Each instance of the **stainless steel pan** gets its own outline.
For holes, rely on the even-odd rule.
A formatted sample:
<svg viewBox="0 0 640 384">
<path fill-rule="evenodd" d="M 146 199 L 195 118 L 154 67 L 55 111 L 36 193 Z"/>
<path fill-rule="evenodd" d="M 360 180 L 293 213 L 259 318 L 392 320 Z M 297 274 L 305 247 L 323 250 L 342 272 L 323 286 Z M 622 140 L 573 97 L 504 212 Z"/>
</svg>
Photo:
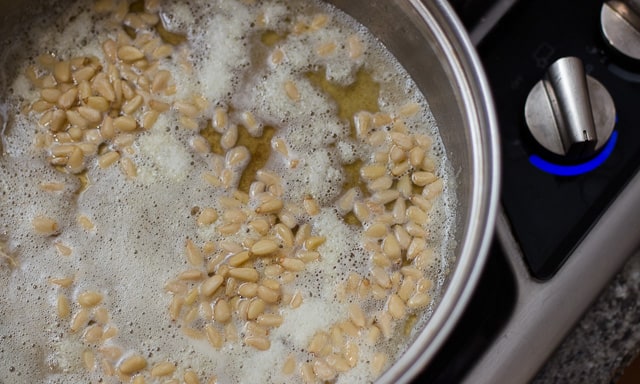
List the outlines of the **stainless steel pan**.
<svg viewBox="0 0 640 384">
<path fill-rule="evenodd" d="M 446 339 L 461 314 L 473 291 L 485 261 L 488 248 L 492 237 L 499 192 L 499 157 L 496 121 L 492 100 L 482 68 L 465 30 L 446 1 L 436 0 L 328 0 L 369 28 L 387 47 L 407 70 L 425 95 L 439 126 L 446 151 L 456 173 L 458 202 L 455 235 L 457 240 L 456 257 L 441 297 L 431 318 L 408 349 L 377 382 L 383 383 L 408 382 L 430 361 Z M 0 33 L 7 33 L 12 24 L 29 22 L 23 12 L 37 1 L 11 1 L 1 0 L 0 5 Z M 5 78 L 13 74 L 4 73 Z"/>
</svg>

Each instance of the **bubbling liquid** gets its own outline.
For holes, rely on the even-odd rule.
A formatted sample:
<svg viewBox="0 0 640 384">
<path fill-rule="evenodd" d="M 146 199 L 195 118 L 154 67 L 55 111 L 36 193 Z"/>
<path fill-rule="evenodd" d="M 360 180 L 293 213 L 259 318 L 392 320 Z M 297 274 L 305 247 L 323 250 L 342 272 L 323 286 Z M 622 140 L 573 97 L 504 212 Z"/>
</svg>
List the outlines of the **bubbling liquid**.
<svg viewBox="0 0 640 384">
<path fill-rule="evenodd" d="M 427 321 L 439 295 L 452 254 L 455 198 L 454 180 L 426 100 L 397 61 L 365 28 L 338 10 L 316 0 L 214 1 L 193 0 L 184 2 L 78 2 L 50 7 L 48 14 L 4 44 L 3 68 L 18 68 L 5 90 L 0 168 L 0 286 L 0 382 L 163 382 L 171 378 L 187 382 L 371 382 L 395 361 Z"/>
</svg>

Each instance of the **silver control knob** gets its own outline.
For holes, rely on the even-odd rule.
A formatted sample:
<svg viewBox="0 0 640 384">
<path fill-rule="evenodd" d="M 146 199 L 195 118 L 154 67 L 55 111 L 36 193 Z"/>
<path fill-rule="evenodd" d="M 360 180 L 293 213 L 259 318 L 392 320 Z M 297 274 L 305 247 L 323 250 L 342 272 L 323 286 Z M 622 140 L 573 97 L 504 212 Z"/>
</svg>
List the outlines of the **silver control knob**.
<svg viewBox="0 0 640 384">
<path fill-rule="evenodd" d="M 525 119 L 531 134 L 544 148 L 556 154 L 573 158 L 586 157 L 598 150 L 608 141 L 615 124 L 615 106 L 610 95 L 604 86 L 592 77 L 586 75 L 581 60 L 575 57 L 566 57 L 558 60 L 549 67 L 545 77 L 536 84 L 528 95 L 525 106 Z"/>
<path fill-rule="evenodd" d="M 609 0 L 604 3 L 601 10 L 600 21 L 603 34 L 608 43 L 614 48 L 626 56 L 636 60 L 640 60 L 640 0 Z"/>
</svg>

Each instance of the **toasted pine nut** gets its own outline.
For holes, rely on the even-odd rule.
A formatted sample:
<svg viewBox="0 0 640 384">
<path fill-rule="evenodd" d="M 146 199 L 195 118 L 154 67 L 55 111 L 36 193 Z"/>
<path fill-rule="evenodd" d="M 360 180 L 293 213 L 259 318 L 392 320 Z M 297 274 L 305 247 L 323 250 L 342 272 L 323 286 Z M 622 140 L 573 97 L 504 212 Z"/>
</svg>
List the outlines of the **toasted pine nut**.
<svg viewBox="0 0 640 384">
<path fill-rule="evenodd" d="M 393 318 L 398 320 L 404 318 L 406 312 L 405 305 L 401 298 L 397 294 L 392 294 L 389 298 L 387 304 L 387 308 L 390 314 Z"/>
<path fill-rule="evenodd" d="M 83 307 L 88 307 L 86 308 L 94 307 L 102 301 L 102 296 L 100 293 L 93 291 L 85 291 L 79 295 L 77 299 L 79 304 Z"/>
<path fill-rule="evenodd" d="M 143 370 L 147 366 L 147 362 L 145 358 L 139 355 L 133 355 L 123 360 L 120 364 L 118 368 L 120 372 L 126 375 L 130 375 L 139 371 Z"/>
<path fill-rule="evenodd" d="M 125 45 L 118 48 L 117 53 L 118 58 L 126 62 L 132 62 L 144 58 L 144 54 L 138 49 L 132 46 Z"/>
<path fill-rule="evenodd" d="M 42 215 L 35 217 L 32 221 L 32 225 L 36 233 L 49 236 L 56 234 L 59 230 L 59 226 L 56 220 Z"/>
<path fill-rule="evenodd" d="M 244 339 L 245 344 L 246 344 L 255 348 L 262 351 L 267 350 L 270 348 L 270 342 L 268 338 L 264 337 L 253 336 L 249 336 Z"/>
<path fill-rule="evenodd" d="M 263 239 L 255 243 L 251 248 L 251 253 L 252 253 L 258 256 L 265 256 L 271 254 L 279 249 L 278 245 L 275 241 L 268 239 Z"/>
<path fill-rule="evenodd" d="M 297 87 L 293 81 L 289 80 L 286 80 L 284 84 L 284 89 L 286 94 L 290 100 L 296 102 L 300 100 L 301 96 L 299 92 Z"/>
<path fill-rule="evenodd" d="M 305 265 L 303 261 L 298 259 L 285 257 L 281 260 L 280 264 L 287 270 L 291 271 L 296 272 L 302 271 L 305 267 Z"/>
<path fill-rule="evenodd" d="M 363 54 L 364 52 L 364 48 L 363 44 L 360 40 L 357 35 L 352 35 L 347 38 L 347 42 L 349 51 L 349 57 L 352 59 L 356 59 L 360 58 Z"/>
<path fill-rule="evenodd" d="M 282 368 L 282 372 L 286 375 L 290 375 L 294 373 L 296 368 L 296 362 L 294 357 L 293 356 L 289 356 L 285 361 Z"/>
<path fill-rule="evenodd" d="M 129 116 L 121 116 L 114 119 L 113 124 L 115 128 L 119 131 L 124 132 L 130 132 L 135 130 L 137 126 L 137 124 L 136 120 Z"/>
<path fill-rule="evenodd" d="M 214 348 L 218 349 L 222 348 L 224 341 L 223 337 L 211 324 L 207 324 L 205 328 L 205 332 L 207 336 L 207 338 L 209 342 Z M 185 375 L 185 382 L 186 380 L 186 373 Z"/>
<path fill-rule="evenodd" d="M 213 308 L 213 319 L 221 323 L 225 323 L 231 320 L 231 308 L 229 308 L 229 303 L 225 299 L 221 299 L 216 302 Z"/>
<path fill-rule="evenodd" d="M 169 362 L 160 362 L 162 363 L 157 363 L 151 370 L 151 376 L 154 377 L 160 377 L 172 375 L 175 371 L 176 367 L 173 363 Z"/>
<path fill-rule="evenodd" d="M 110 151 L 103 154 L 98 157 L 98 163 L 99 167 L 104 169 L 109 167 L 120 159 L 120 154 L 116 151 Z"/>
<path fill-rule="evenodd" d="M 126 158 L 121 159 L 121 163 L 122 169 L 127 178 L 132 179 L 136 177 L 137 175 L 137 168 L 134 162 L 130 158 L 126 157 Z"/>
<path fill-rule="evenodd" d="M 67 297 L 63 295 L 59 295 L 57 299 L 57 314 L 60 319 L 65 319 L 69 318 L 71 311 L 70 303 Z"/>
<path fill-rule="evenodd" d="M 202 284 L 200 288 L 203 295 L 208 296 L 212 296 L 216 291 L 220 287 L 224 281 L 224 277 L 220 275 L 215 275 L 210 277 L 206 280 Z"/>
<path fill-rule="evenodd" d="M 407 306 L 410 308 L 414 309 L 418 308 L 422 308 L 426 306 L 431 302 L 431 298 L 429 294 L 425 293 L 417 293 L 407 300 Z"/>
<path fill-rule="evenodd" d="M 364 327 L 365 323 L 365 317 L 364 313 L 361 308 L 358 304 L 353 303 L 349 305 L 349 317 L 353 323 L 357 326 L 361 328 Z"/>
<path fill-rule="evenodd" d="M 229 276 L 233 277 L 242 281 L 257 282 L 259 278 L 259 274 L 255 269 L 251 268 L 233 268 L 229 270 Z"/>
</svg>

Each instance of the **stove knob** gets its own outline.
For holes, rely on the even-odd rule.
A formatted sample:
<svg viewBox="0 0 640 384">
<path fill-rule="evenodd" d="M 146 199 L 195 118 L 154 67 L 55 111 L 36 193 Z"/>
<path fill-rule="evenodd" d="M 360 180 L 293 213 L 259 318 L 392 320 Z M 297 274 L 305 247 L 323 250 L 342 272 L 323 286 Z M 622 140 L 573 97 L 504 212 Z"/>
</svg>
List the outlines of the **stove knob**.
<svg viewBox="0 0 640 384">
<path fill-rule="evenodd" d="M 608 92 L 600 82 L 585 74 L 581 60 L 574 57 L 566 57 L 558 60 L 550 66 L 544 78 L 536 84 L 527 97 L 525 108 L 525 117 L 529 130 L 537 142 L 552 153 L 574 159 L 587 157 L 604 146 L 612 133 L 615 123 L 615 107 L 612 99 Z"/>
<path fill-rule="evenodd" d="M 610 45 L 624 55 L 636 60 L 640 60 L 640 0 L 608 0 L 603 5 L 601 11 L 600 19 L 602 31 L 605 38 Z"/>
</svg>

